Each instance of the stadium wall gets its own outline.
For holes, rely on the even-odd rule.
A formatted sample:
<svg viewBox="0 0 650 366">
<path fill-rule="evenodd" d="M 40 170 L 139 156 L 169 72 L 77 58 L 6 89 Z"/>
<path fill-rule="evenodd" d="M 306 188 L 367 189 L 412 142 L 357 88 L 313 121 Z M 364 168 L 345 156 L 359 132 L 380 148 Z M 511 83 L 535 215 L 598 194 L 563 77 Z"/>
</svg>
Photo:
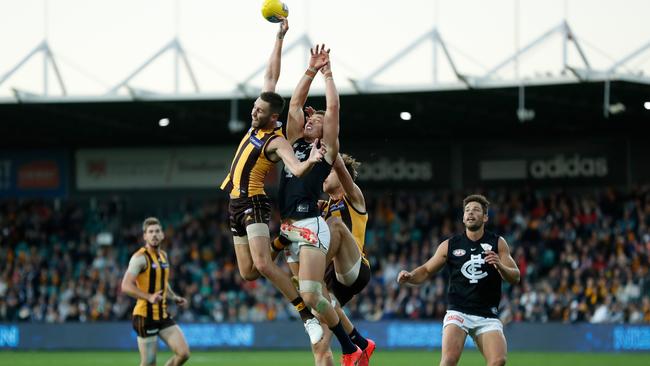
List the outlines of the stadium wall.
<svg viewBox="0 0 650 366">
<path fill-rule="evenodd" d="M 517 323 L 505 328 L 509 350 L 575 352 L 650 352 L 650 326 L 646 325 L 543 324 Z M 136 350 L 136 337 L 129 322 L 112 323 L 16 324 L 0 324 L 0 349 L 29 350 Z M 267 322 L 263 323 L 218 323 L 184 324 L 180 325 L 192 349 L 228 350 L 237 349 L 309 349 L 308 341 L 299 322 Z M 380 349 L 436 349 L 440 348 L 442 339 L 442 324 L 437 322 L 394 321 L 356 322 L 358 329 L 376 341 Z M 469 338 L 466 347 L 474 348 L 473 344 Z"/>
<path fill-rule="evenodd" d="M 516 141 L 474 141 L 466 140 L 428 145 L 415 144 L 411 141 L 395 141 L 380 148 L 362 143 L 342 149 L 353 154 L 363 163 L 359 171 L 359 184 L 365 188 L 409 188 L 422 189 L 443 188 L 456 190 L 477 187 L 503 187 L 529 185 L 539 188 L 550 187 L 587 187 L 628 186 L 650 182 L 650 171 L 646 167 L 650 149 L 643 141 L 614 138 L 584 141 L 562 140 L 547 141 L 532 139 Z M 210 192 L 217 195 L 216 187 L 228 171 L 234 146 L 195 146 L 168 148 L 58 149 L 32 151 L 0 149 L 0 197 L 80 197 L 119 192 L 151 193 L 156 190 L 175 192 Z M 274 170 L 267 183 L 272 192 L 278 183 L 278 171 Z"/>
</svg>

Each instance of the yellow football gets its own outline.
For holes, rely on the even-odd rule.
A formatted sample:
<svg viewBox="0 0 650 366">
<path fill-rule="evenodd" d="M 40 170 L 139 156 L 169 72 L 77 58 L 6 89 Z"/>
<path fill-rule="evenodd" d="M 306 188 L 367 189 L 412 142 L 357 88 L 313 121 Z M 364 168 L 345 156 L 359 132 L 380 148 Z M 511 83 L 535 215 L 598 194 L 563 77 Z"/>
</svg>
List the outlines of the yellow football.
<svg viewBox="0 0 650 366">
<path fill-rule="evenodd" d="M 287 5 L 279 0 L 265 0 L 262 5 L 261 12 L 264 18 L 270 22 L 277 23 L 281 22 L 281 19 L 277 16 L 288 17 L 289 12 Z"/>
</svg>

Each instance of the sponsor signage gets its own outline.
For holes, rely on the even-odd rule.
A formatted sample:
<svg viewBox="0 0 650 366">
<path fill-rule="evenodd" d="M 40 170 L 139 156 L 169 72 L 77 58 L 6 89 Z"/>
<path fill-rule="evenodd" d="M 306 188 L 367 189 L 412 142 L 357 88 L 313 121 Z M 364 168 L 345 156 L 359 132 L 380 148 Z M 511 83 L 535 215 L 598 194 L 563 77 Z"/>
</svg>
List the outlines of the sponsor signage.
<svg viewBox="0 0 650 366">
<path fill-rule="evenodd" d="M 58 197 L 63 196 L 67 193 L 68 171 L 67 155 L 65 151 L 53 150 L 11 150 L 0 152 L 0 197 Z"/>
<path fill-rule="evenodd" d="M 361 164 L 358 170 L 359 175 L 358 180 L 362 186 L 387 186 L 394 187 L 394 184 L 398 184 L 402 187 L 420 187 L 445 186 L 449 184 L 450 174 L 450 153 L 448 148 L 425 149 L 417 150 L 405 142 L 392 144 L 389 148 L 378 149 L 377 146 L 369 146 L 355 145 L 348 148 L 341 146 L 341 152 L 352 154 Z"/>
<path fill-rule="evenodd" d="M 90 149 L 78 150 L 75 155 L 76 167 L 76 182 L 78 190 L 118 189 L 217 188 L 228 172 L 235 147 L 197 147 L 195 148 L 120 149 Z"/>
<path fill-rule="evenodd" d="M 409 181 L 413 182 L 430 181 L 433 179 L 433 163 L 429 161 L 408 160 L 403 158 L 395 159 L 382 158 L 378 160 L 366 162 L 359 167 L 359 179 L 366 181 Z"/>
<path fill-rule="evenodd" d="M 566 142 L 532 143 L 525 145 L 521 143 L 517 145 L 495 143 L 494 147 L 490 149 L 486 145 L 475 146 L 473 151 L 466 150 L 463 155 L 464 165 L 464 178 L 466 183 L 473 184 L 480 184 L 493 183 L 497 184 L 522 182 L 540 184 L 627 184 L 629 164 L 626 149 L 620 148 L 621 143 L 614 141 L 599 142 L 578 144 Z M 465 159 L 475 150 L 481 153 L 474 153 L 475 159 L 471 160 Z"/>
<path fill-rule="evenodd" d="M 573 155 L 557 154 L 550 158 L 526 159 L 504 160 L 485 160 L 480 162 L 479 167 L 481 180 L 520 180 L 524 179 L 539 180 L 548 179 L 607 178 L 610 173 L 608 166 L 609 162 L 607 156 L 594 156 L 578 154 L 571 154 Z"/>
<path fill-rule="evenodd" d="M 650 325 L 576 323 L 570 325 L 559 323 L 515 323 L 504 327 L 509 349 L 520 351 L 573 352 L 650 352 Z M 0 349 L 29 350 L 133 350 L 136 346 L 136 336 L 129 322 L 93 322 L 53 324 L 36 323 L 0 324 Z M 252 323 L 179 323 L 191 348 L 221 350 L 244 349 L 303 349 L 310 346 L 299 321 L 276 321 Z M 379 349 L 440 349 L 442 342 L 442 323 L 435 321 L 382 321 L 374 322 L 360 321 L 355 323 L 360 332 L 375 340 Z M 471 337 L 467 337 L 465 347 L 475 348 Z M 158 343 L 161 348 L 167 348 L 163 343 Z M 338 345 L 332 344 L 333 348 L 338 349 Z"/>
</svg>

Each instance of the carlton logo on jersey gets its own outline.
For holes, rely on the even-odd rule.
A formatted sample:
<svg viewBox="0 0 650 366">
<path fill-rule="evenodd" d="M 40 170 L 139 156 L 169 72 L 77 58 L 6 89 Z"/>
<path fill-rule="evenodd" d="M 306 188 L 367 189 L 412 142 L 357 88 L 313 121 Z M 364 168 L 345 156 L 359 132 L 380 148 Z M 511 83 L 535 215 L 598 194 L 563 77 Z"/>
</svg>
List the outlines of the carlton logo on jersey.
<svg viewBox="0 0 650 366">
<path fill-rule="evenodd" d="M 465 277 L 469 279 L 469 283 L 478 283 L 478 280 L 485 278 L 488 274 L 482 271 L 481 267 L 485 262 L 480 253 L 476 255 L 471 255 L 469 260 L 463 264 L 461 268 L 461 272 Z"/>
</svg>

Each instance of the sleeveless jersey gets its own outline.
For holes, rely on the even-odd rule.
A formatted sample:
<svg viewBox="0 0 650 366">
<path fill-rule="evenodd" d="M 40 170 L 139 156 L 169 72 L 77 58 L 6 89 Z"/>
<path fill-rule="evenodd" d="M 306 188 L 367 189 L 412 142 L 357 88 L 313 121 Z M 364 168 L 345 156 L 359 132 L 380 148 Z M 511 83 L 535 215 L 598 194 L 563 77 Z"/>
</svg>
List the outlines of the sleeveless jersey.
<svg viewBox="0 0 650 366">
<path fill-rule="evenodd" d="M 278 126 L 272 129 L 263 130 L 250 128 L 241 141 L 231 165 L 230 172 L 221 184 L 220 188 L 229 193 L 231 198 L 236 198 L 251 197 L 256 195 L 265 194 L 264 187 L 264 180 L 267 174 L 275 162 L 270 160 L 266 153 L 266 147 L 271 140 L 282 135 L 282 128 L 280 122 Z"/>
<path fill-rule="evenodd" d="M 364 261 L 367 261 L 364 249 L 366 225 L 368 220 L 368 212 L 361 212 L 354 208 L 346 196 L 345 196 L 340 200 L 333 200 L 330 198 L 323 210 L 323 216 L 326 220 L 331 217 L 339 217 L 352 234 L 363 257 Z"/>
<path fill-rule="evenodd" d="M 450 238 L 448 242 L 447 265 L 449 276 L 449 285 L 448 292 L 449 310 L 454 310 L 473 315 L 485 317 L 496 318 L 498 314 L 498 307 L 501 297 L 501 276 L 495 268 L 485 262 L 485 250 L 491 250 L 498 254 L 498 235 L 485 230 L 483 237 L 477 241 L 470 240 L 465 233 Z"/>
<path fill-rule="evenodd" d="M 300 178 L 293 175 L 285 166 L 280 178 L 279 193 L 279 207 L 282 219 L 288 218 L 298 220 L 307 218 L 320 216 L 317 202 L 323 191 L 323 183 L 331 171 L 331 165 L 324 160 L 314 165 L 307 175 Z M 312 144 L 305 141 L 304 138 L 299 138 L 293 145 L 294 154 L 298 160 L 302 162 L 308 160 L 311 150 Z"/>
<path fill-rule="evenodd" d="M 133 315 L 139 315 L 145 317 L 150 320 L 160 320 L 169 318 L 167 311 L 167 286 L 169 275 L 169 264 L 167 259 L 167 255 L 162 250 L 157 257 L 154 251 L 150 251 L 143 247 L 138 250 L 135 254 L 142 254 L 146 258 L 147 266 L 136 278 L 137 287 L 142 291 L 152 294 L 162 290 L 162 300 L 157 304 L 152 304 L 146 300 L 139 298 L 133 311 Z"/>
</svg>

